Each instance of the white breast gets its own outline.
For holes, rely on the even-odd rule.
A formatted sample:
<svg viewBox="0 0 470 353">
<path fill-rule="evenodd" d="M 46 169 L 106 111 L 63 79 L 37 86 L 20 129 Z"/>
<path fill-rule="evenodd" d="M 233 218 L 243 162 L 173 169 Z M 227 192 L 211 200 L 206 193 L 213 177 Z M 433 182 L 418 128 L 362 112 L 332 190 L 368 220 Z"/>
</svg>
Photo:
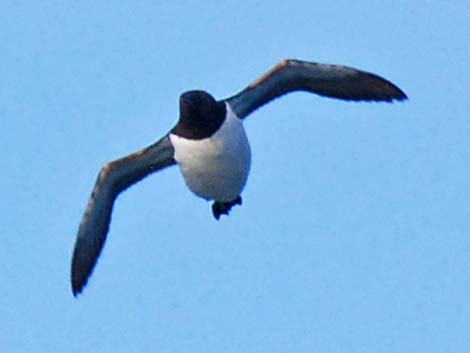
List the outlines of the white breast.
<svg viewBox="0 0 470 353">
<path fill-rule="evenodd" d="M 221 202 L 227 202 L 232 201 L 240 195 L 245 185 L 249 172 L 251 161 L 251 153 L 249 143 L 241 120 L 233 112 L 230 106 L 226 102 L 227 116 L 223 124 L 215 134 L 208 138 L 200 140 L 189 140 L 170 133 L 170 138 L 175 150 L 174 157 L 178 164 L 189 189 L 198 196 L 208 200 L 213 200 Z"/>
</svg>

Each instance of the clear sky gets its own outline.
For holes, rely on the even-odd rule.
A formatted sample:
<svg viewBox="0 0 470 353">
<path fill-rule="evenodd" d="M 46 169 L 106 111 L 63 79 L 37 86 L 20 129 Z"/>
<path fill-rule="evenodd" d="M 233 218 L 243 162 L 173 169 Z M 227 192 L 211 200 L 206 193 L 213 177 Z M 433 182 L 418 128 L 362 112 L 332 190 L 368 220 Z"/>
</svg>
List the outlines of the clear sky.
<svg viewBox="0 0 470 353">
<path fill-rule="evenodd" d="M 0 230 L 3 243 L 0 249 L 0 351 L 5 352 L 114 352 L 320 353 L 465 352 L 470 346 L 470 144 L 469 89 L 470 7 L 467 1 L 186 1 L 102 1 L 0 1 L 0 157 L 3 166 L 1 175 Z M 192 195 L 185 187 L 177 167 L 152 176 L 125 192 L 117 201 L 107 244 L 89 284 L 78 300 L 72 296 L 69 280 L 71 254 L 78 226 L 99 169 L 104 163 L 146 146 L 165 134 L 178 118 L 178 95 L 189 89 L 205 89 L 220 99 L 234 94 L 285 57 L 353 66 L 380 74 L 400 86 L 411 99 L 405 103 L 386 104 L 348 103 L 300 93 L 285 97 L 256 112 L 245 121 L 253 152 L 251 175 L 243 195 L 244 204 L 218 222 L 213 219 L 209 203 Z"/>
</svg>

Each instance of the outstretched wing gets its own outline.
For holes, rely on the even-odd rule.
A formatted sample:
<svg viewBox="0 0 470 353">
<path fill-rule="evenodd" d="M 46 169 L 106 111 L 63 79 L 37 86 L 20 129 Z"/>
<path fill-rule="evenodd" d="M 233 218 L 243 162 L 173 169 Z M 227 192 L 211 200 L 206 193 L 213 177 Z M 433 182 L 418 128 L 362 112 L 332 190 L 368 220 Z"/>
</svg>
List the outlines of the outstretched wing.
<svg viewBox="0 0 470 353">
<path fill-rule="evenodd" d="M 284 60 L 239 93 L 226 99 L 237 116 L 242 119 L 263 105 L 285 94 L 295 91 L 306 91 L 327 97 L 357 101 L 384 101 L 388 102 L 407 99 L 406 94 L 394 84 L 377 75 L 345 66 L 321 64 L 295 60 Z"/>
<path fill-rule="evenodd" d="M 81 292 L 93 270 L 105 242 L 110 222 L 113 205 L 120 192 L 150 174 L 172 165 L 176 163 L 174 159 L 174 149 L 167 135 L 152 145 L 130 155 L 106 164 L 100 171 L 79 228 L 72 259 L 71 276 L 72 289 L 74 296 Z"/>
</svg>

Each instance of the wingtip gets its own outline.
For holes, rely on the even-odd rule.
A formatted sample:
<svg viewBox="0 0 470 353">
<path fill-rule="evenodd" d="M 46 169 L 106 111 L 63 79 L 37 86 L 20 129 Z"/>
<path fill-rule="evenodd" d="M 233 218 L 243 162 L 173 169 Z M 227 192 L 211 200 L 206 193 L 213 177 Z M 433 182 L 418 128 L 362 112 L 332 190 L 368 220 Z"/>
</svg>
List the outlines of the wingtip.
<svg viewBox="0 0 470 353">
<path fill-rule="evenodd" d="M 77 298 L 82 291 L 85 285 L 83 284 L 79 285 L 81 284 L 74 283 L 72 280 L 71 287 L 72 293 L 75 299 L 76 298 Z"/>
<path fill-rule="evenodd" d="M 71 286 L 72 293 L 75 299 L 76 298 L 77 298 L 79 294 L 81 294 L 82 291 L 85 285 L 85 283 L 82 283 L 80 284 L 74 281 L 72 277 Z"/>
<path fill-rule="evenodd" d="M 90 271 L 82 271 L 80 267 L 77 262 L 78 260 L 77 256 L 73 256 L 71 270 L 70 280 L 72 293 L 76 299 L 80 293 L 81 294 L 87 283 L 89 277 L 91 273 Z"/>
<path fill-rule="evenodd" d="M 399 102 L 408 100 L 408 97 L 404 91 L 399 87 L 395 84 L 379 76 L 377 76 L 378 78 L 384 82 L 385 82 L 385 88 L 384 92 L 386 96 L 385 101 L 393 103 L 393 102 L 397 101 Z M 383 99 L 378 99 L 381 100 Z"/>
<path fill-rule="evenodd" d="M 397 94 L 396 95 L 396 96 L 392 98 L 398 101 L 404 101 L 408 100 L 408 97 L 406 93 L 400 88 L 396 85 L 393 84 L 393 85 L 395 89 Z"/>
<path fill-rule="evenodd" d="M 390 99 L 391 102 L 396 102 L 394 101 L 402 102 L 407 101 L 409 99 L 407 95 L 400 89 L 398 87 L 399 92 L 398 94 Z"/>
</svg>

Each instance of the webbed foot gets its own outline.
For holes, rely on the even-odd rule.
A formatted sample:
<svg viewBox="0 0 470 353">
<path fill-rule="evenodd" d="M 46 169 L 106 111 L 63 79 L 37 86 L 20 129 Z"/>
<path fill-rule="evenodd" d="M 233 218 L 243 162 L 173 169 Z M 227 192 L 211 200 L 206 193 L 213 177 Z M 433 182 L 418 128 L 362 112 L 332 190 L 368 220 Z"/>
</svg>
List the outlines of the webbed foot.
<svg viewBox="0 0 470 353">
<path fill-rule="evenodd" d="M 242 200 L 241 196 L 238 196 L 235 200 L 228 202 L 221 202 L 215 201 L 212 205 L 212 211 L 214 216 L 218 221 L 223 213 L 224 215 L 228 215 L 232 207 L 236 205 L 242 205 Z"/>
</svg>

